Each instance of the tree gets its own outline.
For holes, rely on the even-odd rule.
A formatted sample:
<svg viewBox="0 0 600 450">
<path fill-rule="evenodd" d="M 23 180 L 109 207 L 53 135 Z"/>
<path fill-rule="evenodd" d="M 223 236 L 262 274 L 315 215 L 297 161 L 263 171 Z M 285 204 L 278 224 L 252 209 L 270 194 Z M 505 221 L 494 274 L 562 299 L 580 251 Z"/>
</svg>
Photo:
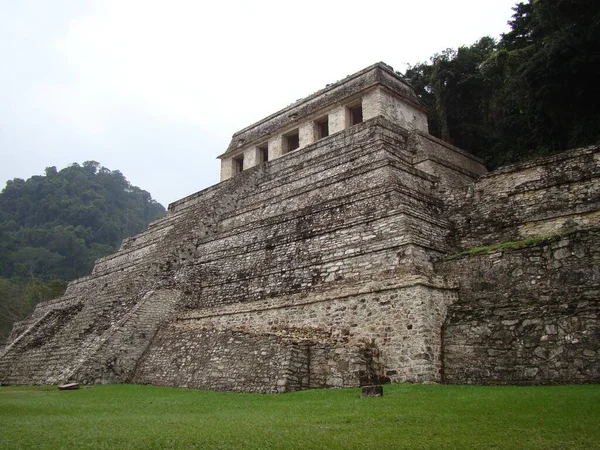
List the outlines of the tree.
<svg viewBox="0 0 600 450">
<path fill-rule="evenodd" d="M 600 40 L 600 5 L 594 0 L 536 0 L 516 4 L 510 25 L 512 29 L 497 42 L 485 37 L 471 46 L 449 49 L 433 56 L 429 62 L 410 67 L 405 76 L 412 84 L 424 104 L 430 111 L 430 132 L 481 157 L 491 169 L 503 164 L 574 147 L 596 143 L 600 140 L 600 87 L 596 80 L 600 67 L 600 52 L 597 44 Z"/>
<path fill-rule="evenodd" d="M 0 287 L 0 338 L 7 333 L 13 320 L 21 319 L 31 312 L 36 303 L 60 294 L 64 288 L 65 282 L 90 273 L 95 260 L 116 251 L 124 238 L 143 231 L 149 223 L 166 213 L 164 207 L 155 201 L 148 192 L 130 184 L 121 172 L 108 170 L 95 161 L 87 161 L 80 165 L 75 163 L 59 171 L 54 167 L 47 167 L 44 176 L 34 176 L 26 180 L 16 179 L 9 181 L 0 195 L 0 276 L 3 281 Z"/>
<path fill-rule="evenodd" d="M 51 252 L 45 248 L 35 247 L 23 247 L 12 253 L 11 257 L 21 274 L 32 280 L 39 277 L 41 278 L 47 275 L 48 271 L 54 266 L 60 263 L 64 258 L 64 257 L 56 253 Z"/>
<path fill-rule="evenodd" d="M 470 47 L 461 47 L 456 50 L 448 49 L 432 57 L 429 64 L 425 63 L 409 67 L 405 75 L 411 82 L 421 100 L 429 110 L 429 124 L 431 133 L 462 148 L 474 151 L 487 146 L 494 137 L 489 123 L 489 99 L 492 89 L 480 70 L 481 65 L 492 55 L 496 48 L 496 43 L 492 38 L 484 37 Z"/>
<path fill-rule="evenodd" d="M 13 323 L 24 319 L 34 310 L 36 304 L 42 301 L 49 300 L 58 297 L 64 293 L 67 285 L 65 281 L 56 279 L 52 280 L 44 281 L 37 279 L 31 279 L 26 282 L 19 280 L 9 280 L 0 276 L 0 342 L 7 337 L 11 330 Z"/>
</svg>

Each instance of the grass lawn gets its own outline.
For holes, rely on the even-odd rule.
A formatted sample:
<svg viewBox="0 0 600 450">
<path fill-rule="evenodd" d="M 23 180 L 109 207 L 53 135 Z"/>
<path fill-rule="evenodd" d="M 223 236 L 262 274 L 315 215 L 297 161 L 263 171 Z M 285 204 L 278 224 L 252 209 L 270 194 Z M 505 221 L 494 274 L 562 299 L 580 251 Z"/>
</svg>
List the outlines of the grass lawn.
<svg viewBox="0 0 600 450">
<path fill-rule="evenodd" d="M 600 385 L 537 387 L 498 387 L 419 385 L 385 385 L 383 398 L 360 399 L 360 389 L 306 391 L 277 395 L 259 395 L 223 393 L 132 385 L 95 386 L 74 391 L 59 391 L 54 387 L 0 387 L 0 449 L 77 448 L 110 449 L 141 448 L 255 449 L 422 449 L 476 448 L 481 449 L 600 449 Z"/>
</svg>

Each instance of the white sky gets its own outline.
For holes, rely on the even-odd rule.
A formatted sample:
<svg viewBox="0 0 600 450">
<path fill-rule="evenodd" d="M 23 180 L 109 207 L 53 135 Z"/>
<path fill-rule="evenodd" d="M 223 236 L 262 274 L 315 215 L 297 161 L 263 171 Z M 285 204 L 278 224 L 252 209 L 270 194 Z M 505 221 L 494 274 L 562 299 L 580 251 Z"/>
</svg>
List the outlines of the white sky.
<svg viewBox="0 0 600 450">
<path fill-rule="evenodd" d="M 42 174 L 47 166 L 61 167 L 94 159 L 111 170 L 121 170 L 131 183 L 148 191 L 164 205 L 218 182 L 219 164 L 215 158 L 225 150 L 234 132 L 327 85 L 380 60 L 403 72 L 409 64 L 421 62 L 445 48 L 471 44 L 486 34 L 496 38 L 506 30 L 516 0 L 397 1 L 307 0 L 300 2 L 273 1 L 189 0 L 0 0 L 0 189 L 10 179 Z"/>
</svg>

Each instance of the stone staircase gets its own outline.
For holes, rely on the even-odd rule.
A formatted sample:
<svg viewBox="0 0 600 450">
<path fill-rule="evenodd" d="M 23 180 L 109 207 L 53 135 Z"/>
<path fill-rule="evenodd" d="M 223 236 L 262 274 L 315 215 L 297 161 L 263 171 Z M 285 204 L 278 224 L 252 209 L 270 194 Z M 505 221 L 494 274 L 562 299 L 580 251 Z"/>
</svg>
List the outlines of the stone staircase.
<svg viewBox="0 0 600 450">
<path fill-rule="evenodd" d="M 309 291 L 321 284 L 334 283 L 360 276 L 366 277 L 397 269 L 402 248 L 424 246 L 434 252 L 444 252 L 444 235 L 447 224 L 441 216 L 441 206 L 436 196 L 436 177 L 412 167 L 413 152 L 407 148 L 408 132 L 381 118 L 376 118 L 321 140 L 301 150 L 243 172 L 236 177 L 171 204 L 167 216 L 151 224 L 147 231 L 125 241 L 118 253 L 98 260 L 91 275 L 72 282 L 61 300 L 39 305 L 25 326 L 27 330 L 6 348 L 0 359 L 0 382 L 42 384 L 70 380 L 102 382 L 128 380 L 135 369 L 135 364 L 163 321 L 180 309 L 214 306 Z M 46 311 L 57 309 L 70 317 L 67 325 L 44 334 L 44 324 L 49 320 Z M 69 315 L 75 298 L 83 306 L 75 315 Z"/>
</svg>

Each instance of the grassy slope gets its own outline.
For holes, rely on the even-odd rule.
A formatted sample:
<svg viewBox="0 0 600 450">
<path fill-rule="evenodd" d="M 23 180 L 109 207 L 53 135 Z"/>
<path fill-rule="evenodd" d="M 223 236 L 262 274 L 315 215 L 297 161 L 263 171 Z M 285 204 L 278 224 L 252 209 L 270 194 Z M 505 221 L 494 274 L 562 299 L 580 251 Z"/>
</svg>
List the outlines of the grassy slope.
<svg viewBox="0 0 600 450">
<path fill-rule="evenodd" d="M 129 385 L 111 385 L 73 391 L 58 391 L 54 388 L 0 388 L 0 448 L 111 448 L 194 448 L 251 449 L 274 448 L 289 449 L 328 448 L 371 449 L 428 448 L 535 449 L 600 448 L 600 385 L 540 387 L 496 387 L 399 385 L 385 386 L 384 398 L 359 399 L 359 389 L 306 391 L 281 395 L 258 395 L 223 393 Z"/>
</svg>

